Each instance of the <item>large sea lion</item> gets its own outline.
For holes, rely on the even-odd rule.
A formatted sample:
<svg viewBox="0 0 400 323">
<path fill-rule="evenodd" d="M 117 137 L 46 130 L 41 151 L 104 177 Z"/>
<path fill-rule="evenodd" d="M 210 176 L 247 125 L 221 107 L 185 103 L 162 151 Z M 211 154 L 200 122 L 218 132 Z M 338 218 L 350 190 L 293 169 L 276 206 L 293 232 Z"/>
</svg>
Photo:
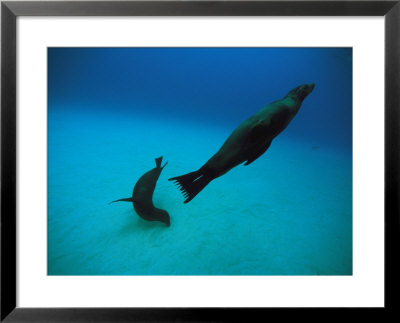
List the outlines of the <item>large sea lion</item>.
<svg viewBox="0 0 400 323">
<path fill-rule="evenodd" d="M 282 99 L 269 104 L 241 124 L 235 129 L 215 155 L 214 155 L 198 170 L 181 176 L 170 178 L 169 181 L 175 181 L 184 195 L 185 199 L 184 203 L 188 203 L 208 184 L 216 178 L 221 176 L 226 173 L 234 167 L 244 162 L 244 165 L 249 165 L 266 151 L 275 137 L 284 130 L 297 113 L 304 99 L 313 91 L 315 84 L 305 84 L 297 87 L 292 90 Z"/>
<path fill-rule="evenodd" d="M 164 210 L 156 208 L 153 204 L 152 200 L 153 194 L 156 184 L 161 172 L 168 162 L 166 162 L 161 168 L 162 157 L 160 157 L 155 159 L 156 163 L 156 167 L 142 175 L 135 185 L 133 190 L 132 197 L 128 198 L 124 198 L 110 202 L 110 204 L 116 202 L 123 201 L 128 202 L 132 202 L 135 210 L 140 217 L 148 221 L 159 221 L 165 223 L 168 227 L 170 224 L 170 217 L 168 213 Z"/>
</svg>

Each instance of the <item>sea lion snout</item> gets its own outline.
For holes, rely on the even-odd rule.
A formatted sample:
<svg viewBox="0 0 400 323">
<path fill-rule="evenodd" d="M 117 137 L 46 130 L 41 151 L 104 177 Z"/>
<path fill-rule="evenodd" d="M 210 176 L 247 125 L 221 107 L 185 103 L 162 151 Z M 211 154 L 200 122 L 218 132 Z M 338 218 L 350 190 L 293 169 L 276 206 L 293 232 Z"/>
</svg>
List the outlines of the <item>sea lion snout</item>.
<svg viewBox="0 0 400 323">
<path fill-rule="evenodd" d="M 299 86 L 293 90 L 291 91 L 301 102 L 312 92 L 315 87 L 315 83 L 311 83 L 309 84 L 304 84 Z"/>
<path fill-rule="evenodd" d="M 309 84 L 305 84 L 300 86 L 299 89 L 300 91 L 305 93 L 306 95 L 306 96 L 312 92 L 315 87 L 315 83 L 311 83 Z"/>
</svg>

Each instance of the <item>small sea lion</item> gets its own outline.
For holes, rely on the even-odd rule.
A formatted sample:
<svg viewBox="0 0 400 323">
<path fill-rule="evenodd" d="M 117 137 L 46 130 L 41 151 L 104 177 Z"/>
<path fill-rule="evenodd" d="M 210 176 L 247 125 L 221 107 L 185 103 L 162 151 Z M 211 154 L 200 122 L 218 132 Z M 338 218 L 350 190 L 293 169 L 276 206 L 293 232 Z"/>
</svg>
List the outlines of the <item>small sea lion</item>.
<svg viewBox="0 0 400 323">
<path fill-rule="evenodd" d="M 214 155 L 198 170 L 181 176 L 170 178 L 169 181 L 175 181 L 184 195 L 185 199 L 184 203 L 188 203 L 207 185 L 216 178 L 221 176 L 226 173 L 234 167 L 244 162 L 244 165 L 249 165 L 264 153 L 269 147 L 272 141 L 277 135 L 283 131 L 298 112 L 304 99 L 313 91 L 315 84 L 305 84 L 297 87 L 292 90 L 282 99 L 269 104 L 237 127 L 227 139 L 215 155 Z"/>
<path fill-rule="evenodd" d="M 135 210 L 140 217 L 148 221 L 159 221 L 165 223 L 168 227 L 170 224 L 170 217 L 168 213 L 164 210 L 156 208 L 153 204 L 152 198 L 156 183 L 163 169 L 168 163 L 167 161 L 161 168 L 162 157 L 160 157 L 155 159 L 156 167 L 142 175 L 139 179 L 135 185 L 133 190 L 132 197 L 128 198 L 124 198 L 120 199 L 110 202 L 110 204 L 116 202 L 122 201 L 127 202 L 132 202 Z"/>
</svg>

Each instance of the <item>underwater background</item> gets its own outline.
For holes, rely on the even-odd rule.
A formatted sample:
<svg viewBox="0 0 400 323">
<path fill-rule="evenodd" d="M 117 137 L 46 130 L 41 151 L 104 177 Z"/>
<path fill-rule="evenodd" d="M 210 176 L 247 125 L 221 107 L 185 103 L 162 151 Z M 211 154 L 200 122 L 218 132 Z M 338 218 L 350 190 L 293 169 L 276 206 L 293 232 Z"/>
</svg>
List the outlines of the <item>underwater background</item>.
<svg viewBox="0 0 400 323">
<path fill-rule="evenodd" d="M 352 275 L 352 48 L 48 48 L 48 275 Z M 266 105 L 282 98 L 292 89 L 304 83 L 315 83 L 315 89 L 304 101 L 298 113 L 286 129 L 274 139 L 269 149 L 249 166 L 240 165 L 213 181 L 190 202 L 186 204 L 179 190 L 169 179 L 198 169 L 215 153 L 238 125 Z M 155 159 L 161 156 L 167 164 L 158 181 L 153 196 L 154 205 L 167 211 L 171 217 L 171 227 L 159 222 L 147 222 L 138 216 L 129 202 L 108 204 L 115 199 L 130 197 L 136 181 L 146 172 L 155 167 Z"/>
</svg>

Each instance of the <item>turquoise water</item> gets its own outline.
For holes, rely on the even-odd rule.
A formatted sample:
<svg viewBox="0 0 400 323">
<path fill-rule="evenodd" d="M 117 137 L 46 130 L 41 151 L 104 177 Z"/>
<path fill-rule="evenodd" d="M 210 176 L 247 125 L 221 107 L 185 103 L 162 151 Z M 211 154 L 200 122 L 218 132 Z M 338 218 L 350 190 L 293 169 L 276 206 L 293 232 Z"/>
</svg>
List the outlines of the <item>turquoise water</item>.
<svg viewBox="0 0 400 323">
<path fill-rule="evenodd" d="M 314 49 L 234 49 L 159 49 L 107 49 L 51 48 L 49 52 L 48 167 L 48 275 L 352 275 L 352 70 L 351 49 L 336 48 Z M 197 170 L 217 151 L 236 126 L 267 104 L 284 96 L 298 84 L 316 82 L 316 88 L 304 101 L 298 114 L 285 131 L 275 138 L 267 152 L 249 166 L 240 165 L 213 181 L 188 204 L 183 204 L 184 197 L 169 178 Z M 147 222 L 138 216 L 130 203 L 107 203 L 119 198 L 129 197 L 136 182 L 142 174 L 155 167 L 155 158 L 161 156 L 168 162 L 159 179 L 153 197 L 154 204 L 171 215 L 171 227 L 155 222 Z"/>
</svg>

